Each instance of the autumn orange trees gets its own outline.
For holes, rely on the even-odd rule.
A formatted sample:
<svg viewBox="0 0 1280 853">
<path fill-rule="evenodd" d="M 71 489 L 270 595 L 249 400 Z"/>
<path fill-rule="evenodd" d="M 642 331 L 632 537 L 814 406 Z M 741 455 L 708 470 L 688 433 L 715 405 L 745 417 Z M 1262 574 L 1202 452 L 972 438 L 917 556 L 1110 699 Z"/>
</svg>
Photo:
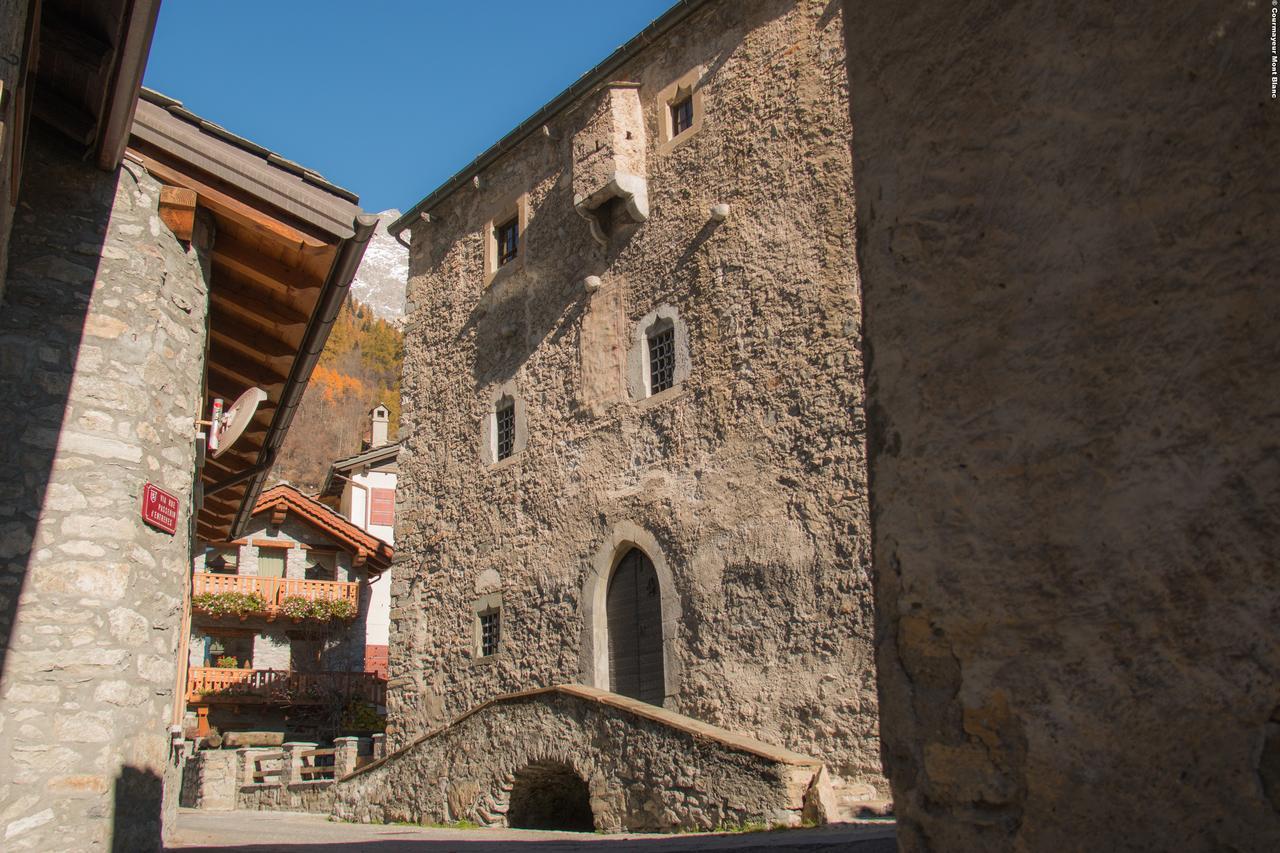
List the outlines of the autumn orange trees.
<svg viewBox="0 0 1280 853">
<path fill-rule="evenodd" d="M 368 440 L 367 413 L 380 402 L 390 410 L 390 436 L 397 435 L 400 409 L 400 374 L 403 357 L 403 334 L 392 324 L 376 317 L 368 307 L 350 299 L 342 308 L 302 400 L 273 471 L 273 479 L 286 481 L 305 491 L 318 490 L 331 461 L 360 451 L 362 440 Z"/>
</svg>

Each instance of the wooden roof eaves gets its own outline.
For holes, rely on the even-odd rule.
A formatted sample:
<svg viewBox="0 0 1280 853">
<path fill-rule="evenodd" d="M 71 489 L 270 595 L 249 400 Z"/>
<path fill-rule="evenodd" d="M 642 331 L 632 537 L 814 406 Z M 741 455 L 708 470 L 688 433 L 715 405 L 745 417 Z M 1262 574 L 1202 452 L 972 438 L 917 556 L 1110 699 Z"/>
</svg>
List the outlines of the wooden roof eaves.
<svg viewBox="0 0 1280 853">
<path fill-rule="evenodd" d="M 306 179 L 307 170 L 273 154 L 264 156 L 230 140 L 239 138 L 209 123 L 196 123 L 186 116 L 174 114 L 175 107 L 165 108 L 143 97 L 138 106 L 133 128 L 135 138 L 164 152 L 187 165 L 227 183 L 297 219 L 338 239 L 350 238 L 355 233 L 351 222 L 360 211 L 345 189 L 342 197 Z"/>
<path fill-rule="evenodd" d="M 112 170 L 119 166 L 129 139 L 138 102 L 141 83 L 158 18 L 161 0 L 132 0 L 122 32 L 124 45 L 116 53 L 116 63 L 113 69 L 104 106 L 104 114 L 98 122 L 97 149 L 97 164 L 101 169 Z"/>
<path fill-rule="evenodd" d="M 282 392 L 265 441 L 258 469 L 250 481 L 245 500 L 235 518 L 230 533 L 231 538 L 241 535 L 252 514 L 251 509 L 261 491 L 298 406 L 339 311 L 348 294 L 351 282 L 377 225 L 377 215 L 359 214 L 353 220 L 355 236 L 340 243 L 314 311 L 304 334 L 298 358 L 294 360 L 289 377 Z"/>
</svg>

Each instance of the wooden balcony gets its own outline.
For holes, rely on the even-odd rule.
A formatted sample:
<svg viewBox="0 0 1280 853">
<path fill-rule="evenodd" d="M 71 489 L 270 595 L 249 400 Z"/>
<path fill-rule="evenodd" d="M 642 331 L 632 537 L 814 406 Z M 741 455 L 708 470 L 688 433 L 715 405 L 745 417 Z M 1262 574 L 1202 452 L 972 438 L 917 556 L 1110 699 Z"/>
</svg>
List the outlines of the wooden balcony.
<svg viewBox="0 0 1280 853">
<path fill-rule="evenodd" d="M 353 698 L 361 699 L 376 705 L 386 705 L 386 681 L 371 673 L 355 672 L 325 672 L 307 673 L 282 670 L 263 670 L 205 667 L 190 667 L 188 675 L 187 702 L 204 704 L 225 703 L 262 703 L 266 704 L 315 705 L 348 701 Z"/>
<path fill-rule="evenodd" d="M 312 600 L 347 600 L 358 609 L 360 583 L 225 574 L 206 572 L 194 572 L 192 594 L 235 592 L 240 593 L 258 593 L 268 603 L 264 614 L 270 621 L 279 615 L 281 603 L 287 598 L 300 597 Z"/>
</svg>

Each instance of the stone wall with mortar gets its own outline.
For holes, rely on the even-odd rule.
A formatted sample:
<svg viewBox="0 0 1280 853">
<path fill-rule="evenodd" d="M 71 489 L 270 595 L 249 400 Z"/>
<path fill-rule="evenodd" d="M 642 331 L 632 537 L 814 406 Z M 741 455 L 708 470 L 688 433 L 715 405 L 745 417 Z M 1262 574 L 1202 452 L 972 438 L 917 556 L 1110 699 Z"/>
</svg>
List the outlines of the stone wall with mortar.
<svg viewBox="0 0 1280 853">
<path fill-rule="evenodd" d="M 844 56 L 838 5 L 775 0 L 747 4 L 714 1 L 620 69 L 614 78 L 639 83 L 641 125 L 609 129 L 612 140 L 644 138 L 649 220 L 635 227 L 616 213 L 607 248 L 593 240 L 590 223 L 574 210 L 574 157 L 599 95 L 584 96 L 431 211 L 432 220 L 413 225 L 404 373 L 403 434 L 391 642 L 390 735 L 397 744 L 500 693 L 578 680 L 608 688 L 583 589 L 604 581 L 628 539 L 668 569 L 662 592 L 667 634 L 667 708 L 829 761 L 838 773 L 880 784 L 860 359 L 860 306 L 855 265 Z M 688 338 L 689 378 L 670 391 L 636 402 L 627 387 L 627 358 L 639 320 L 662 306 L 675 309 Z M 481 443 L 498 389 L 514 387 L 528 445 L 508 461 L 486 465 Z M 521 259 L 486 286 L 485 227 L 497 216 L 524 209 Z M 703 113 L 695 131 L 675 145 L 661 141 L 666 89 L 692 74 Z M 473 602 L 493 586 L 502 592 L 503 649 L 494 659 L 473 660 Z M 721 202 L 732 206 L 727 222 L 714 222 L 708 210 Z M 583 287 L 588 275 L 601 279 L 595 293 Z"/>
<path fill-rule="evenodd" d="M 0 312 L 0 506 L 0 767 L 0 832 L 5 850 L 41 850 L 154 849 L 159 846 L 162 778 L 174 773 L 168 730 L 173 710 L 183 592 L 191 566 L 190 499 L 195 463 L 194 422 L 199 409 L 202 369 L 206 324 L 206 285 L 196 253 L 187 253 L 156 216 L 160 185 L 132 162 L 112 173 L 99 171 L 35 126 L 28 150 L 28 167 L 12 236 L 7 288 Z M 141 491 L 147 481 L 181 497 L 177 536 L 147 527 L 140 518 Z"/>
<path fill-rule="evenodd" d="M 883 4 L 846 1 L 861 277 L 864 289 L 882 728 L 903 850 L 1280 850 L 1280 612 L 1280 457 L 1277 453 L 1280 294 L 1273 280 L 1280 261 L 1275 229 L 1277 109 L 1266 74 L 1270 3 L 1186 1 L 1151 7 L 1039 2 Z"/>
<path fill-rule="evenodd" d="M 827 773 L 817 759 L 781 750 L 624 697 L 573 685 L 550 691 L 501 699 L 336 782 L 334 816 L 348 821 L 436 823 L 468 820 L 483 825 L 504 826 L 520 776 L 531 768 L 555 766 L 572 773 L 586 786 L 595 828 L 605 832 L 699 830 L 750 823 L 799 825 L 804 817 L 815 818 Z"/>
</svg>

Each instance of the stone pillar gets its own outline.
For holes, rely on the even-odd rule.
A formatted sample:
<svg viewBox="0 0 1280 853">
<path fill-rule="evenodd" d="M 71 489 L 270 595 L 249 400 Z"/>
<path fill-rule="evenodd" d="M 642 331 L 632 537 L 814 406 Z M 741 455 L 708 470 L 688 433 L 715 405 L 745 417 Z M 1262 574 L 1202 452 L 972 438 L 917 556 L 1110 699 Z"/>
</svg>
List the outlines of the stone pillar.
<svg viewBox="0 0 1280 853">
<path fill-rule="evenodd" d="M 304 579 L 306 575 L 306 551 L 299 547 L 295 547 L 288 549 L 285 553 L 285 577 L 291 579 Z"/>
<path fill-rule="evenodd" d="M 241 787 L 254 784 L 254 753 L 261 751 L 250 748 L 242 748 L 237 751 L 237 768 L 238 782 Z"/>
<path fill-rule="evenodd" d="M 371 736 L 372 744 L 373 754 L 374 760 L 384 758 L 386 754 L 386 735 L 381 733 L 376 733 Z"/>
<path fill-rule="evenodd" d="M 304 781 L 301 774 L 302 760 L 299 754 L 304 751 L 315 749 L 318 745 L 314 742 L 288 742 L 283 744 L 284 756 L 281 780 L 286 787 L 293 784 Z"/>
<path fill-rule="evenodd" d="M 356 768 L 360 738 L 351 736 L 335 738 L 335 779 L 340 779 L 352 773 Z"/>
<path fill-rule="evenodd" d="M 194 807 L 207 810 L 233 810 L 236 805 L 239 783 L 241 755 L 240 751 L 222 750 L 207 750 L 199 753 L 192 758 L 196 779 L 196 788 L 194 802 Z"/>
</svg>

